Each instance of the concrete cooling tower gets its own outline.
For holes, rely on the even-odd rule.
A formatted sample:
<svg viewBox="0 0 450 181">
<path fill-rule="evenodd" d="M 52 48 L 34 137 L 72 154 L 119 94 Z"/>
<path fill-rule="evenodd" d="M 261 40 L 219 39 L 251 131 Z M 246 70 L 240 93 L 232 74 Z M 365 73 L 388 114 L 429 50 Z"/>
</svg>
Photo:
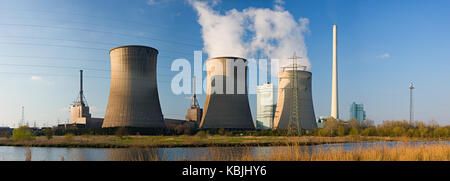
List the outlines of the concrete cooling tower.
<svg viewBox="0 0 450 181">
<path fill-rule="evenodd" d="M 297 102 L 297 111 L 301 126 L 302 129 L 313 129 L 317 127 L 315 119 L 315 115 L 313 106 L 311 84 L 312 80 L 312 76 L 311 72 L 300 70 L 296 70 L 298 86 Z M 279 81 L 279 91 L 277 105 L 274 120 L 274 129 L 286 129 L 288 128 L 291 111 L 291 107 L 293 102 L 292 94 L 292 81 L 294 77 L 293 75 L 294 71 L 292 70 L 285 70 L 278 73 Z M 295 127 L 297 124 L 295 121 L 294 123 Z"/>
<path fill-rule="evenodd" d="M 109 98 L 104 121 L 102 127 L 156 127 L 158 128 L 165 127 L 158 94 L 156 72 L 157 57 L 158 51 L 154 48 L 142 46 L 123 46 L 114 48 L 110 51 L 111 61 L 111 84 Z"/>
<path fill-rule="evenodd" d="M 214 128 L 237 129 L 253 129 L 255 128 L 253 123 L 248 99 L 247 84 L 247 62 L 245 59 L 234 57 L 218 57 L 207 60 L 206 64 L 207 68 L 207 86 L 206 99 L 202 119 L 199 127 L 203 129 Z M 228 85 L 235 85 L 226 87 L 228 81 Z"/>
</svg>

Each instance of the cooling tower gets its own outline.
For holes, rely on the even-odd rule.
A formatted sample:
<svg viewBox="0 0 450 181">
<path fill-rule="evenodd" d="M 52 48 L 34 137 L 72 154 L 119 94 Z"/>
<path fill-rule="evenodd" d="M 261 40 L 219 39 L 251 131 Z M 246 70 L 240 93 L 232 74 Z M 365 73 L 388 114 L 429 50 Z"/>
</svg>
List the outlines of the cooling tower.
<svg viewBox="0 0 450 181">
<path fill-rule="evenodd" d="M 313 129 L 317 127 L 313 105 L 312 96 L 311 84 L 312 80 L 312 76 L 311 72 L 300 70 L 296 70 L 298 86 L 298 97 L 297 101 L 298 115 L 302 129 Z M 278 73 L 279 80 L 279 91 L 277 105 L 274 120 L 274 129 L 287 129 L 289 124 L 292 102 L 294 102 L 292 96 L 292 88 L 293 70 L 286 70 Z M 297 124 L 295 121 L 294 123 L 295 127 Z"/>
<path fill-rule="evenodd" d="M 207 86 L 206 99 L 202 118 L 200 128 L 204 129 L 215 128 L 238 129 L 254 129 L 248 98 L 247 85 L 247 62 L 245 59 L 234 57 L 219 57 L 217 58 L 213 58 L 206 61 L 207 71 Z"/>
<path fill-rule="evenodd" d="M 111 61 L 111 84 L 109 98 L 104 121 L 102 127 L 165 127 L 158 94 L 157 86 L 156 69 L 157 57 L 158 51 L 154 48 L 142 46 L 122 46 L 114 48 L 110 51 Z"/>
</svg>

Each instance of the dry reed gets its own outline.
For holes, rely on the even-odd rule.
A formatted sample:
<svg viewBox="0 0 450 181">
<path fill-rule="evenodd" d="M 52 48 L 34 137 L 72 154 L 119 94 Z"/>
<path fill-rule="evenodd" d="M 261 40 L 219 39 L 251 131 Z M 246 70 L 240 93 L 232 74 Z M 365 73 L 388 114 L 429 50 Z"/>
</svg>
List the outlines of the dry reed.
<svg viewBox="0 0 450 181">
<path fill-rule="evenodd" d="M 349 150 L 345 150 L 342 146 L 334 147 L 319 147 L 312 149 L 306 147 L 295 145 L 290 145 L 286 147 L 276 147 L 272 149 L 270 153 L 266 154 L 255 155 L 250 152 L 245 153 L 241 157 L 229 159 L 220 155 L 215 155 L 216 159 L 240 161 L 450 161 L 450 145 L 446 144 L 427 144 L 419 145 L 400 143 L 392 146 L 384 144 L 376 144 L 369 146 L 363 147 L 363 145 L 359 145 Z"/>
</svg>

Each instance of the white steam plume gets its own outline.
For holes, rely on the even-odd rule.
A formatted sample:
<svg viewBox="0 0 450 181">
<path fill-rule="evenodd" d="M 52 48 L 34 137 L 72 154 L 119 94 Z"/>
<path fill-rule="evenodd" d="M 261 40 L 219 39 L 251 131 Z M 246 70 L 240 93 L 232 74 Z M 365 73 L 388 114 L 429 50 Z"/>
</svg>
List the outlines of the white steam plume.
<svg viewBox="0 0 450 181">
<path fill-rule="evenodd" d="M 284 2 L 279 0 L 275 1 L 274 9 L 264 8 L 255 8 L 251 7 L 240 11 L 233 9 L 222 14 L 214 9 L 206 2 L 195 0 L 191 0 L 190 3 L 198 13 L 198 22 L 202 27 L 202 36 L 204 43 L 204 49 L 209 57 L 230 56 L 234 56 L 246 58 L 259 58 L 280 59 L 280 66 L 284 66 L 291 64 L 292 60 L 287 59 L 292 56 L 294 52 L 302 58 L 297 63 L 306 67 L 306 70 L 310 71 L 311 65 L 307 56 L 307 51 L 303 34 L 309 32 L 308 26 L 309 20 L 306 18 L 301 18 L 297 21 L 290 12 L 286 11 L 282 6 Z"/>
<path fill-rule="evenodd" d="M 229 11 L 225 15 L 221 15 L 213 10 L 211 8 L 207 3 L 198 1 L 190 1 L 193 6 L 197 12 L 199 17 L 198 20 L 199 23 L 202 27 L 202 37 L 204 41 L 204 49 L 210 57 L 231 56 L 246 57 L 247 53 L 246 49 L 244 48 L 243 43 L 241 36 L 243 35 L 244 31 L 243 23 L 244 19 L 241 13 L 234 9 Z"/>
</svg>

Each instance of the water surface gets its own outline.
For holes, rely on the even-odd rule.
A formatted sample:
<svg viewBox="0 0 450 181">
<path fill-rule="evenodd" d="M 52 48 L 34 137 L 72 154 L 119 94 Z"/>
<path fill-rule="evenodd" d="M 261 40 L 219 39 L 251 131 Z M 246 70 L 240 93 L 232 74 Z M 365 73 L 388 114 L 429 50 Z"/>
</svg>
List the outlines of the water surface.
<svg viewBox="0 0 450 181">
<path fill-rule="evenodd" d="M 268 155 L 272 152 L 286 151 L 288 149 L 292 149 L 292 147 L 282 146 L 239 147 L 186 147 L 164 148 L 70 148 L 48 147 L 28 147 L 0 146 L 0 161 L 25 161 L 27 153 L 31 153 L 31 161 L 58 161 L 62 160 L 69 161 L 108 161 L 121 160 L 125 161 L 148 160 L 210 160 L 212 155 L 219 154 L 234 157 L 238 157 L 243 154 L 250 154 L 254 156 L 264 156 Z M 368 147 L 379 145 L 394 146 L 405 143 L 401 142 L 371 142 L 369 143 L 349 143 L 329 144 L 309 146 L 299 146 L 300 149 L 304 149 L 310 152 L 321 150 L 329 151 L 335 149 L 351 150 L 357 146 Z M 415 145 L 430 144 L 435 144 L 437 143 L 450 145 L 450 141 L 434 141 L 432 142 L 408 142 L 407 144 Z"/>
</svg>

